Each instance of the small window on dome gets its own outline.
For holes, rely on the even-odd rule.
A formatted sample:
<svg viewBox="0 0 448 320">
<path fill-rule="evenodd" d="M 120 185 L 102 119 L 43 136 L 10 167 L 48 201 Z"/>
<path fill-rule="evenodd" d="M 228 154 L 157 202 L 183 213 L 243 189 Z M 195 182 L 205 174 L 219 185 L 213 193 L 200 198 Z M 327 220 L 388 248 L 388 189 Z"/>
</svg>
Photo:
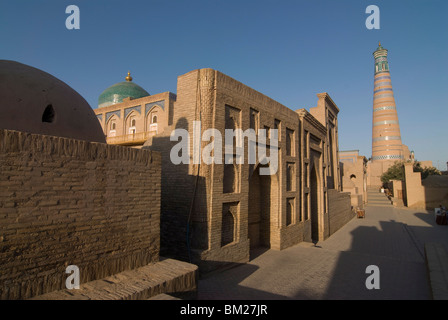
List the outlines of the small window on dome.
<svg viewBox="0 0 448 320">
<path fill-rule="evenodd" d="M 152 123 L 157 123 L 157 117 L 155 114 L 152 118 Z"/>
<path fill-rule="evenodd" d="M 133 119 L 131 121 L 131 127 L 135 127 L 136 121 L 137 120 Z"/>
<path fill-rule="evenodd" d="M 54 109 L 51 104 L 48 104 L 42 115 L 42 122 L 52 123 L 54 121 L 55 113 Z"/>
</svg>

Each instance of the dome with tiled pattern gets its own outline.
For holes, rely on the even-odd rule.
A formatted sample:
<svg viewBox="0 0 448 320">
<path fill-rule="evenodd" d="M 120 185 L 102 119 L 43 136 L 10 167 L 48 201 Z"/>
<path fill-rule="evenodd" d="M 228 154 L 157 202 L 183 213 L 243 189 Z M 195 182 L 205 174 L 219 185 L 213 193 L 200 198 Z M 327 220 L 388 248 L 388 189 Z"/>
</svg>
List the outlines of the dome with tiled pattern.
<svg viewBox="0 0 448 320">
<path fill-rule="evenodd" d="M 140 86 L 132 82 L 132 78 L 129 72 L 127 78 L 126 76 L 126 81 L 115 84 L 111 86 L 105 90 L 101 93 L 98 99 L 98 107 L 104 107 L 120 103 L 126 98 L 136 99 L 151 95 L 147 91 Z"/>
</svg>

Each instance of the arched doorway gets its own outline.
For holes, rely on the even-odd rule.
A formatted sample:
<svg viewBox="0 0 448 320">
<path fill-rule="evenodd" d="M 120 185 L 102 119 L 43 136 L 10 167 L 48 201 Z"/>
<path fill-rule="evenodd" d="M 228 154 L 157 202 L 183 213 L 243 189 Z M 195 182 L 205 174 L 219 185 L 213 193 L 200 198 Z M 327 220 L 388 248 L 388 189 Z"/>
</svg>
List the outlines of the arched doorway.
<svg viewBox="0 0 448 320">
<path fill-rule="evenodd" d="M 260 168 L 268 166 L 266 165 L 259 165 L 254 171 L 250 179 L 249 184 L 248 232 L 248 236 L 250 240 L 250 248 L 252 249 L 260 247 L 270 247 L 271 241 L 271 217 L 278 212 L 278 183 L 276 175 L 260 175 Z"/>
<path fill-rule="evenodd" d="M 316 165 L 313 166 L 310 172 L 310 196 L 311 218 L 311 237 L 313 242 L 317 242 L 319 239 L 319 184 L 319 180 L 318 175 L 316 169 Z"/>
</svg>

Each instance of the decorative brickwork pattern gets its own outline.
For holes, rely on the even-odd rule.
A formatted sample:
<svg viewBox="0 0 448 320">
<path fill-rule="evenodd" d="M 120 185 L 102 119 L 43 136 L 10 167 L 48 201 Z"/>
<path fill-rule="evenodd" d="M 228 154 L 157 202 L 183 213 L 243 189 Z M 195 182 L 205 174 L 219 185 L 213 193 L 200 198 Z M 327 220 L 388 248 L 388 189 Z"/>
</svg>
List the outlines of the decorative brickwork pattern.
<svg viewBox="0 0 448 320">
<path fill-rule="evenodd" d="M 327 188 L 334 188 L 336 193 L 340 191 L 338 151 L 337 116 L 339 110 L 327 93 L 318 94 L 318 104 L 312 112 L 292 110 L 234 79 L 215 70 L 209 69 L 198 69 L 178 77 L 177 98 L 174 104 L 172 124 L 161 133 L 146 141 L 143 147 L 162 152 L 162 186 L 161 245 L 162 255 L 187 260 L 198 265 L 202 274 L 230 262 L 235 263 L 248 262 L 252 249 L 262 246 L 280 250 L 304 241 L 311 241 L 311 228 L 315 231 L 316 240 L 322 240 L 329 235 L 328 216 L 334 212 L 341 216 L 336 221 L 342 221 L 343 211 L 329 211 Z M 224 139 L 226 129 L 254 130 L 278 129 L 278 167 L 274 175 L 261 175 L 261 170 L 273 164 L 248 163 L 248 139 L 245 137 L 244 162 L 235 166 L 221 163 L 194 163 L 193 139 L 189 145 L 189 164 L 173 164 L 170 158 L 170 151 L 179 141 L 170 141 L 170 134 L 176 129 L 186 129 L 194 140 L 194 133 L 200 138 L 207 129 L 217 129 Z M 308 184 L 310 171 L 303 168 L 311 163 L 315 166 L 315 190 L 311 191 Z M 341 200 L 346 219 L 352 218 L 349 195 Z M 235 148 L 226 150 L 224 142 L 220 153 L 224 155 L 228 152 L 236 162 Z M 266 142 L 257 141 L 257 145 L 270 146 L 273 141 L 272 135 L 267 134 Z M 199 141 L 196 146 L 202 151 L 211 141 Z M 304 142 L 304 131 L 310 132 Z M 197 127 L 198 120 L 202 126 Z"/>
</svg>

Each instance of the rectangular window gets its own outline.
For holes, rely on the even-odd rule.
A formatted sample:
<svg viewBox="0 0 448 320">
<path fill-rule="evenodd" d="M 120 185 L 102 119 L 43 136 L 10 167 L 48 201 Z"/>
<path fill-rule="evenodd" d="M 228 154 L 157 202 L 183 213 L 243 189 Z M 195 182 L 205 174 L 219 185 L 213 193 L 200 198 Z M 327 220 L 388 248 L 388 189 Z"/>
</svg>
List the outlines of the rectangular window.
<svg viewBox="0 0 448 320">
<path fill-rule="evenodd" d="M 266 137 L 266 138 L 270 138 L 270 127 L 268 126 L 264 126 Z"/>
<path fill-rule="evenodd" d="M 234 155 L 233 163 L 229 164 L 224 164 L 223 190 L 223 193 L 238 193 L 239 191 L 239 166 L 236 162 L 235 156 Z"/>
<path fill-rule="evenodd" d="M 320 147 L 321 139 L 316 136 L 312 134 L 309 135 L 310 143 L 316 144 L 315 145 L 318 147 Z"/>
<path fill-rule="evenodd" d="M 241 128 L 241 111 L 238 109 L 228 105 L 225 105 L 225 129 L 228 130 L 233 130 L 233 133 L 234 131 Z M 232 141 L 225 141 L 226 147 L 225 145 L 225 150 L 226 154 L 225 157 L 229 156 L 230 154 L 235 155 L 237 152 L 237 140 L 235 135 L 233 135 L 233 137 Z M 232 146 L 230 149 L 230 145 Z"/>
<path fill-rule="evenodd" d="M 309 193 L 306 193 L 304 196 L 304 219 L 307 220 L 309 219 L 309 215 L 308 204 Z"/>
<path fill-rule="evenodd" d="M 308 131 L 305 130 L 304 133 L 304 156 L 305 158 L 309 158 L 309 152 L 308 148 L 309 144 L 309 136 Z"/>
<path fill-rule="evenodd" d="M 323 200 L 324 204 L 323 205 L 324 213 L 326 213 L 327 209 L 326 203 L 327 201 L 327 194 L 328 193 L 324 192 L 324 200 L 323 198 L 324 202 Z"/>
<path fill-rule="evenodd" d="M 240 128 L 240 110 L 231 106 L 227 105 L 225 107 L 225 129 L 230 129 L 234 130 Z"/>
<path fill-rule="evenodd" d="M 281 141 L 281 124 L 280 120 L 275 119 L 274 122 L 274 129 L 278 130 L 277 131 L 278 142 L 279 141 Z"/>
<path fill-rule="evenodd" d="M 258 134 L 259 122 L 259 112 L 256 110 L 251 108 L 250 111 L 250 128 L 255 130 L 255 133 Z"/>
<path fill-rule="evenodd" d="M 287 226 L 292 224 L 294 223 L 295 209 L 295 198 L 288 198 L 287 201 L 286 220 L 286 224 Z"/>
<path fill-rule="evenodd" d="M 294 191 L 295 189 L 295 176 L 296 178 L 295 171 L 295 163 L 287 163 L 286 172 L 286 187 L 287 191 Z"/>
<path fill-rule="evenodd" d="M 294 135 L 294 131 L 287 128 L 286 131 L 286 155 L 289 156 L 294 156 L 295 154 L 295 148 Z"/>
<path fill-rule="evenodd" d="M 323 180 L 323 187 L 326 187 L 326 179 L 327 181 L 326 176 L 327 178 L 326 172 L 326 168 L 323 168 L 322 171 L 322 177 L 323 177 L 325 178 L 321 180 Z"/>
<path fill-rule="evenodd" d="M 304 186 L 305 188 L 309 187 L 308 180 L 308 165 L 306 162 L 304 165 L 304 174 L 303 172 Z"/>
</svg>

